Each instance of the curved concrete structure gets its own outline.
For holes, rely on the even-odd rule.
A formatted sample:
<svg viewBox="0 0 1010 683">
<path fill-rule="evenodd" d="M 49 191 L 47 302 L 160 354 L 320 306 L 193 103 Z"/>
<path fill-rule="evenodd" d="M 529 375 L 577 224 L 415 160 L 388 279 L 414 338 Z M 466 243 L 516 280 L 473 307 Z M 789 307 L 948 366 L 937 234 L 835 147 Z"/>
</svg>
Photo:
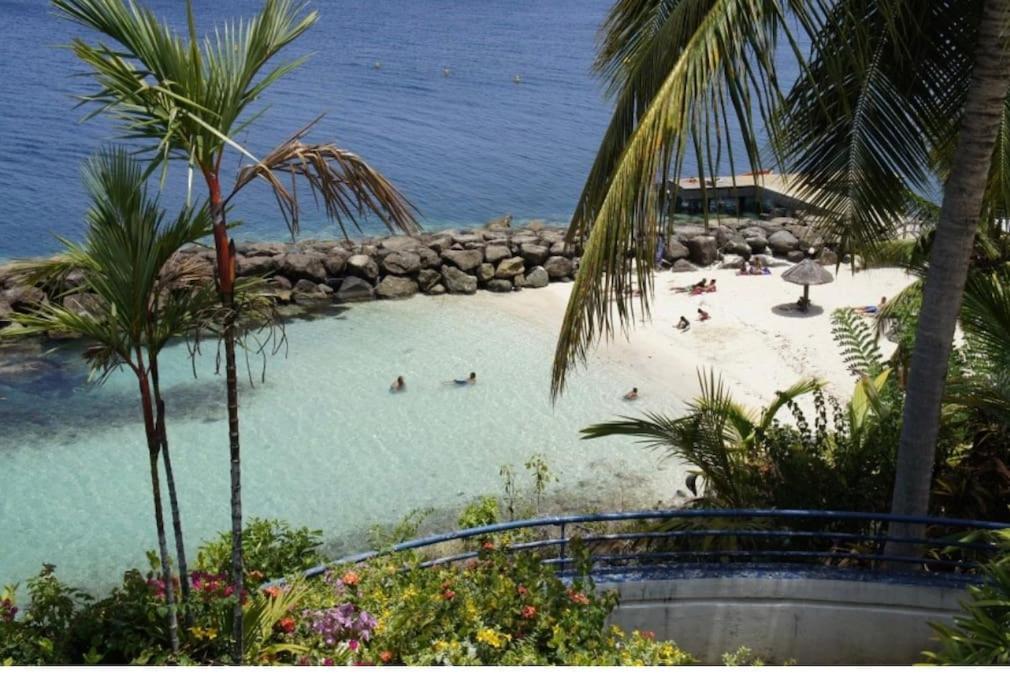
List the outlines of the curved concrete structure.
<svg viewBox="0 0 1010 683">
<path fill-rule="evenodd" d="M 627 572 L 610 572 L 596 576 L 598 590 L 614 589 L 620 593 L 620 603 L 610 620 L 628 631 L 634 629 L 654 631 L 658 639 L 669 639 L 707 663 L 719 663 L 722 654 L 745 645 L 767 661 L 781 663 L 790 659 L 801 665 L 832 665 L 909 664 L 923 661 L 922 651 L 936 647 L 928 622 L 950 621 L 967 593 L 954 581 L 910 575 L 884 575 L 852 570 L 722 565 Z"/>
</svg>

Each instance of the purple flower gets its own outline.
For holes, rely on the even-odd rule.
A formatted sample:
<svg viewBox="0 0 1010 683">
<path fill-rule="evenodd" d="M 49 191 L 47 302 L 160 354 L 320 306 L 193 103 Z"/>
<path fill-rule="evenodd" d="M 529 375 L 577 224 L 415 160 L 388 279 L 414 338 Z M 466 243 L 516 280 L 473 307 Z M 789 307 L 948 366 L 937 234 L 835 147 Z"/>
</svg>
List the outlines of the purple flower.
<svg viewBox="0 0 1010 683">
<path fill-rule="evenodd" d="M 368 641 L 377 623 L 373 616 L 364 611 L 360 611 L 351 603 L 344 603 L 335 607 L 319 610 L 305 610 L 302 615 L 308 623 L 310 629 L 319 635 L 327 646 L 333 646 L 339 641 L 348 640 L 356 644 L 357 640 Z"/>
</svg>

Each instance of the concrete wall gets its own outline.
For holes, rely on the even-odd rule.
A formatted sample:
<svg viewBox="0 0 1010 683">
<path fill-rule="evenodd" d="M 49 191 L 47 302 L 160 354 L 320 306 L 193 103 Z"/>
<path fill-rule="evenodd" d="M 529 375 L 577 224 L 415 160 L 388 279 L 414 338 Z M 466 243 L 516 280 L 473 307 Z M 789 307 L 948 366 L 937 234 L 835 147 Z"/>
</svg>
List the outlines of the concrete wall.
<svg viewBox="0 0 1010 683">
<path fill-rule="evenodd" d="M 791 659 L 802 665 L 909 664 L 922 661 L 921 651 L 936 647 L 928 621 L 949 621 L 959 610 L 959 601 L 966 597 L 964 590 L 955 585 L 848 572 L 768 571 L 696 571 L 675 576 L 625 575 L 598 578 L 598 589 L 618 589 L 621 601 L 610 620 L 625 629 L 653 630 L 659 639 L 670 639 L 707 663 L 719 663 L 722 654 L 746 646 L 769 661 L 780 662 Z"/>
</svg>

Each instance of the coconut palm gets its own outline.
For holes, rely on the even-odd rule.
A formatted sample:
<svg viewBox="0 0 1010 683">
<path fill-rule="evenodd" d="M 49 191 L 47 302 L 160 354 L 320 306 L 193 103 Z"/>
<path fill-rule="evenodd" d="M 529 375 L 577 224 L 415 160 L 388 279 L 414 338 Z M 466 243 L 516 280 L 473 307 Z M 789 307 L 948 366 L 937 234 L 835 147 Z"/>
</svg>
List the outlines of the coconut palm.
<svg viewBox="0 0 1010 683">
<path fill-rule="evenodd" d="M 87 234 L 83 244 L 66 243 L 66 253 L 46 264 L 28 264 L 17 272 L 27 281 L 52 285 L 70 272 L 80 274 L 79 283 L 65 291 L 60 301 L 47 301 L 31 312 L 14 315 L 15 325 L 4 331 L 9 335 L 49 332 L 84 337 L 89 343 L 84 355 L 98 381 L 103 381 L 114 371 L 126 367 L 137 379 L 147 446 L 162 578 L 168 610 L 169 635 L 173 651 L 178 649 L 176 601 L 167 545 L 158 468 L 159 453 L 164 456 L 181 584 L 185 599 L 188 589 L 183 532 L 169 456 L 164 407 L 156 371 L 158 355 L 170 339 L 205 324 L 208 310 L 217 304 L 213 289 L 192 262 L 179 258 L 178 251 L 184 245 L 210 234 L 211 222 L 207 208 L 185 209 L 170 221 L 156 199 L 147 192 L 143 166 L 123 150 L 111 150 L 97 155 L 85 165 L 84 176 L 91 202 L 87 215 Z"/>
<path fill-rule="evenodd" d="M 183 37 L 133 0 L 52 0 L 60 15 L 102 34 L 111 44 L 74 39 L 72 49 L 88 68 L 99 89 L 82 100 L 97 106 L 94 113 L 107 113 L 120 123 L 125 136 L 147 140 L 152 161 L 167 171 L 169 159 L 178 158 L 203 175 L 208 194 L 217 264 L 216 285 L 224 308 L 234 310 L 235 248 L 228 236 L 226 214 L 240 191 L 257 179 L 268 182 L 293 236 L 298 231 L 299 201 L 293 183 L 303 180 L 343 231 L 347 221 L 357 227 L 358 216 L 377 215 L 388 228 L 414 233 L 418 228 L 411 206 L 389 181 L 353 153 L 328 144 L 312 145 L 302 141 L 311 124 L 260 158 L 236 141 L 236 137 L 257 115 L 248 111 L 269 86 L 298 66 L 303 60 L 275 61 L 277 54 L 311 27 L 319 16 L 287 0 L 266 0 L 256 17 L 227 24 L 202 40 L 198 38 L 192 7 L 188 2 L 188 35 Z M 222 324 L 227 390 L 233 546 L 232 579 L 236 596 L 242 593 L 241 482 L 235 331 L 238 317 L 233 313 Z M 232 180 L 222 175 L 222 160 L 230 148 L 249 163 Z M 234 659 L 242 661 L 242 607 L 236 603 L 232 623 Z"/>
<path fill-rule="evenodd" d="M 553 396 L 563 390 L 568 368 L 584 360 L 592 344 L 634 324 L 634 289 L 641 290 L 642 315 L 649 314 L 652 256 L 659 232 L 670 229 L 663 213 L 668 206 L 665 181 L 679 181 L 690 156 L 702 181 L 743 155 L 752 168 L 760 168 L 762 156 L 756 133 L 764 125 L 772 134 L 774 157 L 797 178 L 798 191 L 822 210 L 817 222 L 847 251 L 890 236 L 908 208 L 910 192 L 924 193 L 936 178 L 945 184 L 909 376 L 892 511 L 900 515 L 926 513 L 943 387 L 976 228 L 985 212 L 1005 213 L 1008 182 L 1005 163 L 991 171 L 993 157 L 1004 158 L 1010 134 L 1005 106 L 1010 78 L 1006 33 L 1010 20 L 1008 0 L 834 0 L 618 0 L 604 24 L 596 67 L 615 99 L 615 111 L 586 182 L 568 232 L 568 240 L 584 242 L 584 254 L 559 337 L 552 380 Z M 775 49 L 780 43 L 800 61 L 800 75 L 787 94 L 779 87 Z M 744 150 L 732 149 L 730 131 L 741 134 Z M 899 528 L 895 535 L 922 533 L 919 529 Z"/>
</svg>

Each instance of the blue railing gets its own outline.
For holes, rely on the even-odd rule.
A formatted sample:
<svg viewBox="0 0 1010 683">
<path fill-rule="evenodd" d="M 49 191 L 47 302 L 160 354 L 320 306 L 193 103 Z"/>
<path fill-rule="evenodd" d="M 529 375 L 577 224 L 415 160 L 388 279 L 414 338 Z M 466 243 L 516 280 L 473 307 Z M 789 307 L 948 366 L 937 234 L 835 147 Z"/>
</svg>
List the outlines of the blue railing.
<svg viewBox="0 0 1010 683">
<path fill-rule="evenodd" d="M 553 516 L 514 521 L 438 534 L 397 544 L 385 550 L 353 554 L 305 571 L 306 578 L 318 576 L 334 566 L 360 563 L 384 555 L 463 542 L 463 551 L 427 559 L 421 567 L 463 561 L 477 557 L 481 551 L 466 547 L 466 540 L 492 539 L 512 531 L 531 530 L 538 538 L 506 544 L 508 552 L 542 551 L 542 561 L 564 570 L 575 561 L 569 549 L 574 541 L 588 550 L 581 557 L 596 569 L 706 562 L 725 563 L 813 564 L 893 572 L 895 567 L 904 567 L 901 571 L 962 578 L 972 575 L 1000 549 L 985 533 L 1010 528 L 1006 523 L 933 517 L 902 516 L 857 512 L 806 510 L 688 510 L 678 509 Z M 926 539 L 891 535 L 887 530 L 895 523 L 923 526 L 929 531 Z M 608 532 L 587 527 L 650 521 L 654 524 Z M 925 549 L 918 553 L 884 555 L 885 544 Z"/>
</svg>

